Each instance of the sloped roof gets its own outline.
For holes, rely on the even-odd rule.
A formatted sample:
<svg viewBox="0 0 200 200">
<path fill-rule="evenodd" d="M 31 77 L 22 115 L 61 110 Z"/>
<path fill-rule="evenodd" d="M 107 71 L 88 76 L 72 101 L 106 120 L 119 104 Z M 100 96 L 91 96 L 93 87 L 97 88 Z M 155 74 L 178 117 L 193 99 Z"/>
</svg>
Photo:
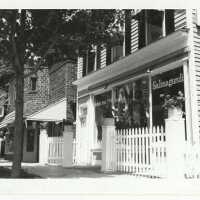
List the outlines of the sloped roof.
<svg viewBox="0 0 200 200">
<path fill-rule="evenodd" d="M 51 104 L 44 108 L 39 111 L 36 112 L 31 115 L 27 116 L 26 115 L 26 120 L 39 121 L 53 121 L 57 122 L 59 121 L 63 121 L 63 119 L 66 119 L 66 98 L 64 98 L 59 101 L 55 103 Z"/>
<path fill-rule="evenodd" d="M 4 118 L 0 123 L 0 129 L 4 128 L 5 127 L 9 124 L 13 123 L 15 119 L 15 111 L 10 112 L 12 113 L 7 114 Z"/>
</svg>

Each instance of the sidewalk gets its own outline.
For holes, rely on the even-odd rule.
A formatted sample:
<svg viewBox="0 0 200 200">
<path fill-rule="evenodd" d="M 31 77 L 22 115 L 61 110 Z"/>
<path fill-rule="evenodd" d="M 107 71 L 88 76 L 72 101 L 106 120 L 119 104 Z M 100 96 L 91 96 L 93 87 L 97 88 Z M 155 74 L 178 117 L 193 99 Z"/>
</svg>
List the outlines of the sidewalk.
<svg viewBox="0 0 200 200">
<path fill-rule="evenodd" d="M 101 173 L 99 168 L 82 168 L 78 167 L 70 168 L 65 168 L 57 166 L 42 166 L 38 164 L 24 163 L 22 165 L 24 170 L 29 173 L 42 177 L 43 178 L 27 179 L 0 179 L 0 194 L 3 195 L 49 195 L 55 197 L 65 195 L 76 196 L 74 195 L 88 196 L 92 197 L 96 195 L 102 197 L 106 195 L 110 196 L 117 195 L 118 197 L 131 196 L 141 197 L 152 196 L 179 196 L 196 197 L 200 196 L 200 180 L 177 180 L 157 179 L 153 179 L 129 175 L 109 174 Z M 6 162 L 0 163 L 0 166 L 4 165 L 5 168 L 11 168 L 11 163 L 7 162 L 7 167 Z"/>
</svg>

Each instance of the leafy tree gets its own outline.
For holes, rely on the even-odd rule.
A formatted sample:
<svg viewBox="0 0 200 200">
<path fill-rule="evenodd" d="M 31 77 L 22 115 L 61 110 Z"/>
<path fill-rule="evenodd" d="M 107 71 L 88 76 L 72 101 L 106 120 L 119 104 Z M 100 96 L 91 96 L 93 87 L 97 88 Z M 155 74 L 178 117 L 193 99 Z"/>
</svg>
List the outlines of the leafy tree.
<svg viewBox="0 0 200 200">
<path fill-rule="evenodd" d="M 15 126 L 14 139 L 14 152 L 12 172 L 11 176 L 14 178 L 20 177 L 22 155 L 23 121 L 23 108 L 24 86 L 24 78 L 33 73 L 35 73 L 45 65 L 50 65 L 55 62 L 70 58 L 75 59 L 80 52 L 91 47 L 92 44 L 97 44 L 108 43 L 111 37 L 114 38 L 119 38 L 119 32 L 118 28 L 119 24 L 123 22 L 123 10 L 0 10 L 0 66 L 1 78 L 11 74 L 15 77 L 16 81 Z M 34 67 L 33 71 L 29 74 L 25 74 L 25 65 L 30 65 Z"/>
</svg>

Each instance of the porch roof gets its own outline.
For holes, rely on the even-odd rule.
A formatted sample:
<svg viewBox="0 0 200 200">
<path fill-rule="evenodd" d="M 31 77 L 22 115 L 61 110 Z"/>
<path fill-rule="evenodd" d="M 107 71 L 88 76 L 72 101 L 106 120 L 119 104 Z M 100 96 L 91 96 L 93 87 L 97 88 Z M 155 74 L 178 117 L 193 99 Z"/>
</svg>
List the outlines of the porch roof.
<svg viewBox="0 0 200 200">
<path fill-rule="evenodd" d="M 66 98 L 64 98 L 59 101 L 55 103 L 51 104 L 44 108 L 39 111 L 36 112 L 31 115 L 27 116 L 26 119 L 26 120 L 37 121 L 56 121 L 54 122 L 63 121 L 61 120 L 66 119 Z"/>
<path fill-rule="evenodd" d="M 126 77 L 128 73 L 130 75 L 134 71 L 144 70 L 144 69 L 150 68 L 157 64 L 161 62 L 161 59 L 170 59 L 171 57 L 180 55 L 189 51 L 188 44 L 188 35 L 187 30 L 179 30 L 153 43 L 152 43 L 128 56 L 127 56 L 116 62 L 115 62 L 108 66 L 92 73 L 80 79 L 76 80 L 73 84 L 78 85 L 78 91 L 94 90 L 94 89 L 99 87 L 103 87 L 110 84 L 116 77 L 122 77 L 120 78 Z"/>
</svg>

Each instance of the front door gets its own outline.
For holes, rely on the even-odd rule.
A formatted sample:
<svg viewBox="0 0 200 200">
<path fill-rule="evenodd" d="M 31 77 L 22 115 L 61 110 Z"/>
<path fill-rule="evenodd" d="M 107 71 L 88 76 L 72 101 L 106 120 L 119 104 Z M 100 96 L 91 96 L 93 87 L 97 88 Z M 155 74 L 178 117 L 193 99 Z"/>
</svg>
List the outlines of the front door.
<svg viewBox="0 0 200 200">
<path fill-rule="evenodd" d="M 32 128 L 28 128 L 26 129 L 25 130 L 24 135 L 24 139 L 23 156 L 23 161 L 26 162 L 37 162 L 37 155 L 38 143 L 37 139 L 38 141 L 37 133 L 36 129 Z"/>
</svg>

